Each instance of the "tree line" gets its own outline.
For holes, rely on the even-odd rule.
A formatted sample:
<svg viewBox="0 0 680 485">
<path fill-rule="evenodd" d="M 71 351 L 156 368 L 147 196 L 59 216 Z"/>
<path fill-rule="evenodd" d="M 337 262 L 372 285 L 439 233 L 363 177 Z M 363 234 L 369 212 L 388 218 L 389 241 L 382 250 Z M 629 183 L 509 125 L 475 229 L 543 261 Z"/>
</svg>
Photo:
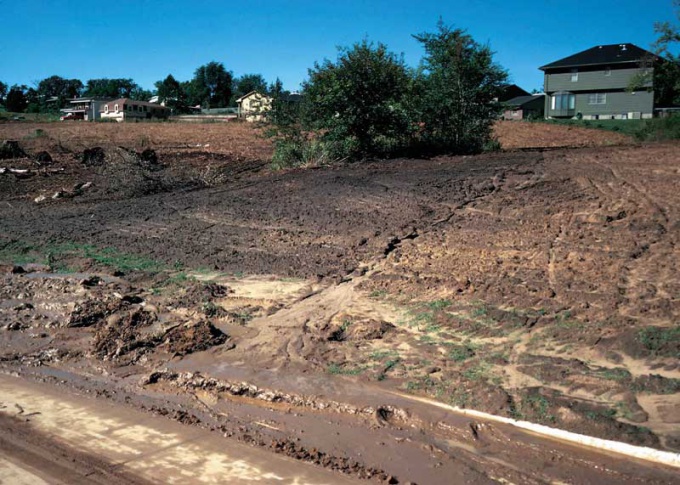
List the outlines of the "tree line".
<svg viewBox="0 0 680 485">
<path fill-rule="evenodd" d="M 146 102 L 156 94 L 160 101 L 178 113 L 187 112 L 191 106 L 200 106 L 204 108 L 222 108 L 234 106 L 237 98 L 254 90 L 267 93 L 281 84 L 279 80 L 269 86 L 261 74 L 246 74 L 236 78 L 221 62 L 212 61 L 197 68 L 192 79 L 180 83 L 171 73 L 164 79 L 157 81 L 153 91 L 144 89 L 130 78 L 107 78 L 91 79 L 84 83 L 78 79 L 68 79 L 54 75 L 37 82 L 33 87 L 15 84 L 10 86 L 0 80 L 0 102 L 7 111 L 37 113 L 54 112 L 67 106 L 70 99 L 80 97 L 127 98 Z"/>
</svg>

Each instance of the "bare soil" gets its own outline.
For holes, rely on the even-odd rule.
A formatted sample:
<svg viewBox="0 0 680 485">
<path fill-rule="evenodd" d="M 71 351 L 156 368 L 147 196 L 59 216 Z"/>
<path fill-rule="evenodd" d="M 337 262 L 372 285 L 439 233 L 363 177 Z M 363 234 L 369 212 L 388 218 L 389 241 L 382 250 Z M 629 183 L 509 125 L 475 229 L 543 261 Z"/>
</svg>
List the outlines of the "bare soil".
<svg viewBox="0 0 680 485">
<path fill-rule="evenodd" d="M 57 374 L 63 382 L 113 398 L 107 388 L 126 389 L 130 404 L 197 425 L 207 422 L 228 436 L 360 477 L 399 483 L 448 483 L 458 463 L 465 463 L 464 480 L 564 480 L 575 476 L 607 482 L 639 480 L 642 474 L 613 461 L 611 474 L 598 475 L 578 450 L 547 447 L 544 452 L 498 434 L 483 443 L 458 425 L 448 428 L 428 410 L 387 396 L 420 394 L 457 405 L 601 437 L 671 451 L 680 451 L 680 356 L 678 252 L 680 209 L 678 144 L 635 145 L 623 135 L 547 125 L 509 122 L 496 126 L 505 151 L 472 157 L 444 157 L 428 160 L 394 160 L 271 173 L 266 162 L 270 148 L 254 128 L 242 125 L 112 124 L 0 124 L 0 139 L 15 139 L 28 156 L 1 161 L 0 165 L 30 172 L 0 173 L 0 328 L 0 367 L 35 379 Z M 645 471 L 645 480 L 665 481 L 662 467 Z M 31 156 L 48 150 L 53 162 L 38 164 Z M 559 456 L 564 463 L 546 471 L 548 456 Z"/>
</svg>

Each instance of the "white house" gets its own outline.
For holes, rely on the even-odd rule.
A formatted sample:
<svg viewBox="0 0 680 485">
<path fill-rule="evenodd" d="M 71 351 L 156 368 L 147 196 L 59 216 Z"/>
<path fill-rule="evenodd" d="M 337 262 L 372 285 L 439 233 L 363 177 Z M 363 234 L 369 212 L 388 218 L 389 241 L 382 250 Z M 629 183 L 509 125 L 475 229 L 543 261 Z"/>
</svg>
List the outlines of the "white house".
<svg viewBox="0 0 680 485">
<path fill-rule="evenodd" d="M 109 102 L 112 98 L 86 97 L 82 98 L 76 98 L 69 101 L 70 107 L 59 110 L 69 119 L 81 119 L 87 121 L 95 121 L 100 119 L 101 108 L 103 104 Z"/>
<path fill-rule="evenodd" d="M 158 104 L 142 101 L 137 101 L 126 98 L 121 98 L 104 103 L 100 109 L 100 115 L 102 119 L 111 119 L 119 122 L 128 121 L 136 121 L 148 119 L 167 119 L 170 114 L 170 109 Z"/>
<path fill-rule="evenodd" d="M 267 112 L 271 110 L 273 98 L 255 91 L 251 91 L 236 100 L 238 107 L 238 117 L 250 122 L 266 120 Z"/>
</svg>

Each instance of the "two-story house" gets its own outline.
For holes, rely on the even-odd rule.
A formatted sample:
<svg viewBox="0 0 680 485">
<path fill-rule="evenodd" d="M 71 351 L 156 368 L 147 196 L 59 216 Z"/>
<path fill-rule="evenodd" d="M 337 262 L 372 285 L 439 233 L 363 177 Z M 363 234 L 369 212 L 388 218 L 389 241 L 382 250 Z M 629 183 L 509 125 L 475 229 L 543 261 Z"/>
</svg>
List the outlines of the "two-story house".
<svg viewBox="0 0 680 485">
<path fill-rule="evenodd" d="M 112 98 L 88 97 L 84 97 L 80 98 L 75 98 L 69 101 L 70 107 L 59 110 L 63 113 L 62 120 L 75 120 L 96 121 L 100 119 L 101 108 L 105 103 L 109 102 Z"/>
<path fill-rule="evenodd" d="M 629 119 L 652 118 L 654 111 L 654 97 L 652 81 L 654 63 L 659 60 L 655 55 L 632 44 L 614 44 L 597 46 L 538 68 L 544 71 L 545 118 L 619 119 Z M 645 84 L 638 90 L 632 91 L 628 89 L 633 78 L 644 74 Z"/>
<path fill-rule="evenodd" d="M 267 112 L 271 110 L 273 99 L 269 96 L 263 94 L 256 91 L 252 91 L 236 99 L 238 109 L 238 117 L 250 122 L 259 121 L 266 120 Z"/>
</svg>

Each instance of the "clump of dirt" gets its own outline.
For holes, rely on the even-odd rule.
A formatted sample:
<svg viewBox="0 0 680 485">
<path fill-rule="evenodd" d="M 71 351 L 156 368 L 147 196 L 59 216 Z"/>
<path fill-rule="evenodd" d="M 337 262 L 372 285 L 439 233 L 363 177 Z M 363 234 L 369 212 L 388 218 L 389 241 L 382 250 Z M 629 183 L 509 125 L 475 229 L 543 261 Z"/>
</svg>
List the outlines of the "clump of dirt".
<svg viewBox="0 0 680 485">
<path fill-rule="evenodd" d="M 348 318 L 340 323 L 335 323 L 327 325 L 321 329 L 322 339 L 329 341 L 361 341 L 382 339 L 387 333 L 395 329 L 395 326 L 385 321 L 367 318 L 361 319 L 352 319 Z"/>
<path fill-rule="evenodd" d="M 346 339 L 350 341 L 358 341 L 382 339 L 387 333 L 395 329 L 395 326 L 383 320 L 367 319 L 361 319 L 357 320 L 354 320 L 345 331 Z"/>
<path fill-rule="evenodd" d="M 94 147 L 92 148 L 86 148 L 83 152 L 81 156 L 81 162 L 86 166 L 91 167 L 96 166 L 100 166 L 104 164 L 106 156 L 104 149 L 100 147 Z"/>
<path fill-rule="evenodd" d="M 171 352 L 177 355 L 183 356 L 195 352 L 199 352 L 224 343 L 228 340 L 228 336 L 209 322 L 202 319 L 201 321 L 188 323 L 171 329 L 164 337 L 163 345 Z"/>
<path fill-rule="evenodd" d="M 142 329 L 151 326 L 158 318 L 152 313 L 136 308 L 128 311 L 123 311 L 109 317 L 106 322 L 100 322 L 96 330 L 92 343 L 92 350 L 94 355 L 101 360 L 118 360 L 124 357 L 130 362 L 134 362 L 159 343 L 160 337 L 156 335 L 143 334 Z"/>
<path fill-rule="evenodd" d="M 140 159 L 140 165 L 144 168 L 150 171 L 158 171 L 167 167 L 159 162 L 159 158 L 155 150 L 148 148 L 138 154 Z"/>
<path fill-rule="evenodd" d="M 45 151 L 39 151 L 34 157 L 35 160 L 38 165 L 50 165 L 53 163 L 53 159 L 49 152 Z"/>
<path fill-rule="evenodd" d="M 82 157 L 84 165 L 94 168 L 96 175 L 95 188 L 88 193 L 89 198 L 113 197 L 118 198 L 127 198 L 147 195 L 163 191 L 168 189 L 168 185 L 172 186 L 171 181 L 166 180 L 157 173 L 163 167 L 157 164 L 151 165 L 148 161 L 144 160 L 135 151 L 119 147 L 112 147 L 104 149 L 100 147 L 95 147 L 84 151 Z"/>
<path fill-rule="evenodd" d="M 66 327 L 88 327 L 96 324 L 118 311 L 121 307 L 122 303 L 120 299 L 110 297 L 108 298 L 101 298 L 89 299 L 81 303 L 76 304 L 66 323 Z"/>
<path fill-rule="evenodd" d="M 192 281 L 186 285 L 186 289 L 177 297 L 173 301 L 173 305 L 183 308 L 200 308 L 207 317 L 221 317 L 228 316 L 228 312 L 220 306 L 213 303 L 215 299 L 226 297 L 231 291 L 227 286 L 222 285 L 212 282 L 207 283 L 198 281 Z"/>
<path fill-rule="evenodd" d="M 387 474 L 383 471 L 372 467 L 368 467 L 345 457 L 339 457 L 314 449 L 310 450 L 289 439 L 274 439 L 269 446 L 274 452 L 288 456 L 292 458 L 306 462 L 310 462 L 348 475 L 354 475 L 361 479 L 372 479 L 388 484 L 397 484 L 400 482 L 396 478 Z M 251 441 L 247 439 L 243 441 Z"/>
<path fill-rule="evenodd" d="M 0 147 L 0 160 L 10 159 L 25 158 L 28 156 L 20 146 L 18 141 L 12 140 L 5 140 Z"/>
</svg>

